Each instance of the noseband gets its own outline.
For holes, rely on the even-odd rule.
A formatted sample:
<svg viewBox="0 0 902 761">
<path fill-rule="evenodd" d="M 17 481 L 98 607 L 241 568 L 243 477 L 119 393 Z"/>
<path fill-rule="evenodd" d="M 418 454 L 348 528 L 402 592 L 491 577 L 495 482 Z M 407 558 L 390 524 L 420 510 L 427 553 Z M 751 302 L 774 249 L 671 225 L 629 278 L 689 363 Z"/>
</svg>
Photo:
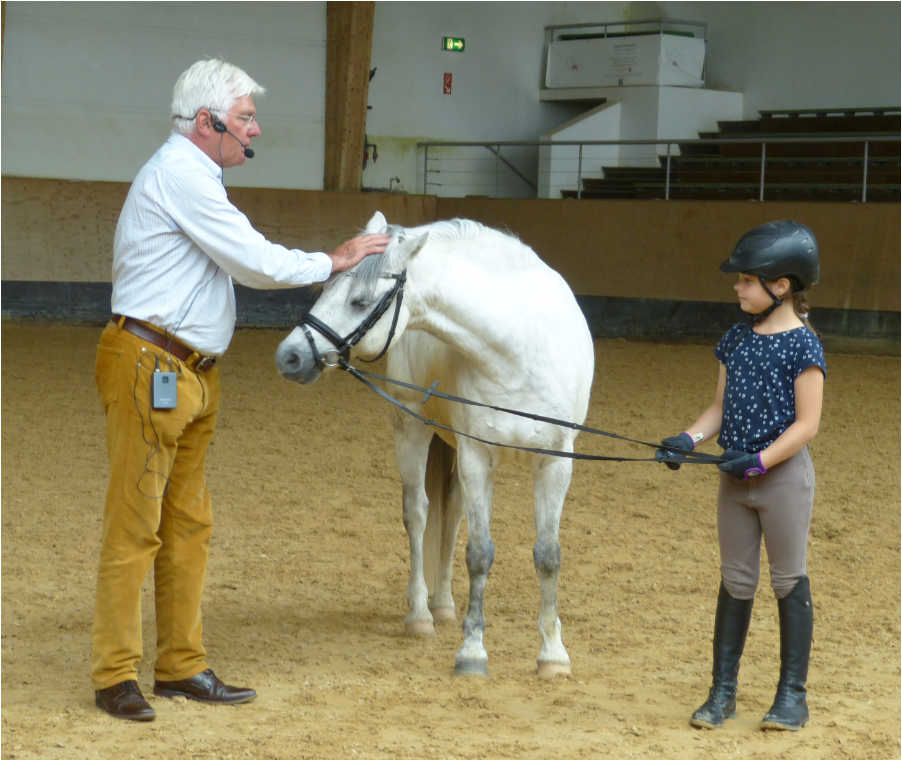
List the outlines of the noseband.
<svg viewBox="0 0 902 761">
<path fill-rule="evenodd" d="M 349 359 L 350 350 L 361 340 L 390 307 L 392 300 L 395 299 L 395 308 L 388 337 L 382 351 L 374 358 L 365 362 L 375 362 L 385 354 L 393 338 L 399 317 L 407 269 L 399 274 L 386 273 L 380 277 L 395 279 L 394 285 L 382 298 L 373 310 L 354 331 L 343 337 L 312 314 L 308 313 L 303 316 L 298 325 L 303 331 L 309 343 L 316 363 L 326 367 L 333 367 L 339 365 L 339 358 Z M 317 351 L 314 340 L 308 326 L 316 330 L 336 347 L 320 355 Z"/>
</svg>

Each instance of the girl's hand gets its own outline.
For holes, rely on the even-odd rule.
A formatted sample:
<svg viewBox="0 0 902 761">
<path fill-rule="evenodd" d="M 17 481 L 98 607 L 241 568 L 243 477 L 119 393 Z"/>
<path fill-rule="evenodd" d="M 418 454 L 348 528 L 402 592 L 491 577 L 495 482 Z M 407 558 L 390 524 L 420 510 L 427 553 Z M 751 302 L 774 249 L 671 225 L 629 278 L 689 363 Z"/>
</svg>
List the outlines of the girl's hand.
<svg viewBox="0 0 902 761">
<path fill-rule="evenodd" d="M 767 469 L 761 460 L 760 454 L 750 454 L 737 450 L 726 450 L 722 456 L 728 461 L 718 464 L 719 469 L 728 473 L 732 476 L 747 481 L 751 478 L 767 473 Z"/>
<path fill-rule="evenodd" d="M 674 450 L 694 451 L 694 443 L 692 437 L 687 433 L 683 432 L 676 436 L 663 439 L 661 443 L 665 448 L 657 449 L 655 453 L 655 459 L 666 464 L 669 469 L 678 471 L 681 465 L 686 458 Z"/>
</svg>

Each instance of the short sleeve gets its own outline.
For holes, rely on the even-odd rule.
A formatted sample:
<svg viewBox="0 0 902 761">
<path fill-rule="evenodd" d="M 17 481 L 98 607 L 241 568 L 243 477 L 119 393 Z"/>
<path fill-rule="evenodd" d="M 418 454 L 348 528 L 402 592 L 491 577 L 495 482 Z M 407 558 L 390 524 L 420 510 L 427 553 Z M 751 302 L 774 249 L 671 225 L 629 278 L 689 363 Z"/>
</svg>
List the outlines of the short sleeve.
<svg viewBox="0 0 902 761">
<path fill-rule="evenodd" d="M 714 350 L 715 356 L 721 364 L 726 364 L 728 349 L 736 340 L 740 331 L 744 328 L 742 323 L 733 326 L 726 332 L 717 345 Z"/>
<path fill-rule="evenodd" d="M 803 372 L 811 367 L 820 367 L 826 378 L 826 364 L 824 352 L 822 344 L 816 335 L 811 330 L 807 328 L 799 332 L 798 350 L 794 370 L 793 380 Z"/>
</svg>

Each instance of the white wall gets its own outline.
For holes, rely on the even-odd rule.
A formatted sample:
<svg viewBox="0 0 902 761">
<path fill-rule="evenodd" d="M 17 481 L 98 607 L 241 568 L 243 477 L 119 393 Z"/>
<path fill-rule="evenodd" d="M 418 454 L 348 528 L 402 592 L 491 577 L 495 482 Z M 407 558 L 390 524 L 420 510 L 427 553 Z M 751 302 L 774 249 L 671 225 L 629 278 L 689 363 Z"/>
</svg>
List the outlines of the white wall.
<svg viewBox="0 0 902 761">
<path fill-rule="evenodd" d="M 902 6 L 897 2 L 632 2 L 629 11 L 632 19 L 663 17 L 708 22 L 707 88 L 743 92 L 745 118 L 757 118 L 758 110 L 900 106 L 900 29 Z"/>
<path fill-rule="evenodd" d="M 364 186 L 388 187 L 393 176 L 411 193 L 423 190 L 415 146 L 418 140 L 531 140 L 587 110 L 583 105 L 538 102 L 544 59 L 544 25 L 664 16 L 709 22 L 708 87 L 745 93 L 745 115 L 754 116 L 759 109 L 899 105 L 900 3 L 566 2 L 377 2 L 376 7 L 372 63 L 378 70 L 370 86 L 368 133 L 381 157 L 364 171 Z M 180 72 L 204 55 L 218 55 L 244 68 L 270 91 L 258 104 L 263 134 L 253 142 L 258 156 L 241 168 L 226 173 L 226 185 L 322 188 L 324 126 L 325 2 L 258 3 L 10 2 L 7 6 L 3 70 L 2 173 L 10 175 L 128 182 L 169 133 L 170 90 Z M 538 176 L 538 153 L 516 153 L 511 160 L 526 173 Z M 467 49 L 462 55 L 440 51 L 441 36 L 465 37 Z M 443 73 L 453 73 L 453 94 L 442 95 Z"/>
<path fill-rule="evenodd" d="M 544 146 L 540 148 L 538 198 L 561 198 L 561 190 L 578 190 L 582 178 L 601 178 L 603 166 L 618 166 L 620 158 L 620 146 L 582 146 L 563 145 L 559 146 Z M 551 141 L 610 140 L 621 140 L 621 129 L 622 111 L 620 102 L 605 102 L 573 120 L 543 134 L 541 139 Z"/>
<path fill-rule="evenodd" d="M 170 109 L 172 88 L 179 74 L 201 57 L 221 57 L 241 67 L 269 91 L 258 103 L 262 135 L 254 140 L 255 158 L 239 170 L 226 171 L 225 184 L 316 189 L 323 186 L 325 75 L 325 3 L 273 3 L 11 2 L 7 4 L 3 64 L 2 174 L 6 175 L 128 182 L 171 132 Z"/>
<path fill-rule="evenodd" d="M 322 188 L 325 96 L 325 2 L 208 3 L 204 2 L 11 2 L 7 4 L 3 70 L 2 171 L 5 175 L 128 182 L 170 133 L 169 109 L 172 86 L 181 72 L 203 56 L 219 56 L 239 66 L 269 90 L 258 106 L 262 135 L 254 140 L 255 158 L 240 169 L 226 173 L 226 185 L 315 189 Z M 378 3 L 372 64 L 380 69 L 373 83 L 370 133 L 379 147 L 380 160 L 366 169 L 364 184 L 389 187 L 391 178 L 401 176 L 410 190 L 416 189 L 416 139 L 534 139 L 546 128 L 571 118 L 579 110 L 565 105 L 538 103 L 545 24 L 591 17 L 625 18 L 628 2 L 559 3 Z M 449 64 L 439 48 L 441 36 L 464 36 L 468 49 Z M 446 69 L 454 73 L 454 93 L 442 100 L 442 75 Z M 531 159 L 511 157 L 528 165 Z"/>
<path fill-rule="evenodd" d="M 539 102 L 538 95 L 544 72 L 544 26 L 552 24 L 599 20 L 625 20 L 628 2 L 559 3 L 547 2 L 381 2 L 376 3 L 372 64 L 378 70 L 370 84 L 367 130 L 370 140 L 378 145 L 380 160 L 364 169 L 363 180 L 367 187 L 388 187 L 392 177 L 400 176 L 407 191 L 423 192 L 422 151 L 417 158 L 416 141 L 538 140 L 540 134 L 586 110 L 579 105 Z M 494 194 L 491 154 L 485 153 L 483 178 L 465 189 L 453 185 L 449 168 L 432 177 L 429 192 L 439 195 Z M 536 176 L 537 150 L 515 157 L 522 171 Z M 463 37 L 467 45 L 463 53 L 442 51 L 441 37 Z M 459 151 L 461 163 L 478 162 L 477 151 Z M 444 73 L 453 74 L 452 94 L 443 94 Z M 516 189 L 519 181 L 511 179 L 510 189 Z"/>
</svg>

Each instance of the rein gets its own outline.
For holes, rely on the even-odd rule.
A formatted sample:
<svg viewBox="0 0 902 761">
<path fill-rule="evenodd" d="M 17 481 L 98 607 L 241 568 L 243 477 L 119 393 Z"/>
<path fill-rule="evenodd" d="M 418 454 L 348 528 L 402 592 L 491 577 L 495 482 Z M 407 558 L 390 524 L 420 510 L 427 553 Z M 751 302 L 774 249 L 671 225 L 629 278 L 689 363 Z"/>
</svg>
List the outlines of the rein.
<svg viewBox="0 0 902 761">
<path fill-rule="evenodd" d="M 304 333 L 317 363 L 327 367 L 340 367 L 398 408 L 427 425 L 489 445 L 576 460 L 628 462 L 657 462 L 657 458 L 631 458 L 585 454 L 519 446 L 490 441 L 451 428 L 417 414 L 366 378 L 371 378 L 423 393 L 422 405 L 432 396 L 452 402 L 485 408 L 595 435 L 603 436 L 668 451 L 672 462 L 691 464 L 716 464 L 724 462 L 723 458 L 706 453 L 685 450 L 633 439 L 609 432 L 574 423 L 516 410 L 490 405 L 437 391 L 438 380 L 427 388 L 359 370 L 349 363 L 350 351 L 388 310 L 395 296 L 395 309 L 387 340 L 380 353 L 374 358 L 364 362 L 375 362 L 386 353 L 394 336 L 399 316 L 407 273 L 406 269 L 400 274 L 385 273 L 382 277 L 395 279 L 395 283 L 373 310 L 354 331 L 343 338 L 330 327 L 311 314 L 304 315 L 298 325 Z M 319 354 L 308 326 L 316 330 L 333 344 L 335 348 Z"/>
<path fill-rule="evenodd" d="M 345 357 L 339 357 L 336 364 L 395 406 L 423 423 L 488 445 L 509 448 L 539 454 L 579 460 L 627 462 L 658 462 L 658 458 L 631 458 L 585 454 L 519 446 L 490 441 L 451 428 L 417 414 L 367 379 L 371 378 L 416 391 L 425 392 L 420 403 L 425 404 L 429 397 L 433 396 L 457 403 L 481 407 L 591 434 L 604 436 L 667 451 L 673 458 L 669 461 L 690 464 L 717 464 L 724 462 L 723 458 L 706 453 L 685 450 L 633 439 L 613 433 L 570 422 L 521 411 L 490 405 L 437 391 L 438 380 L 427 388 L 360 370 L 352 366 Z"/>
</svg>

